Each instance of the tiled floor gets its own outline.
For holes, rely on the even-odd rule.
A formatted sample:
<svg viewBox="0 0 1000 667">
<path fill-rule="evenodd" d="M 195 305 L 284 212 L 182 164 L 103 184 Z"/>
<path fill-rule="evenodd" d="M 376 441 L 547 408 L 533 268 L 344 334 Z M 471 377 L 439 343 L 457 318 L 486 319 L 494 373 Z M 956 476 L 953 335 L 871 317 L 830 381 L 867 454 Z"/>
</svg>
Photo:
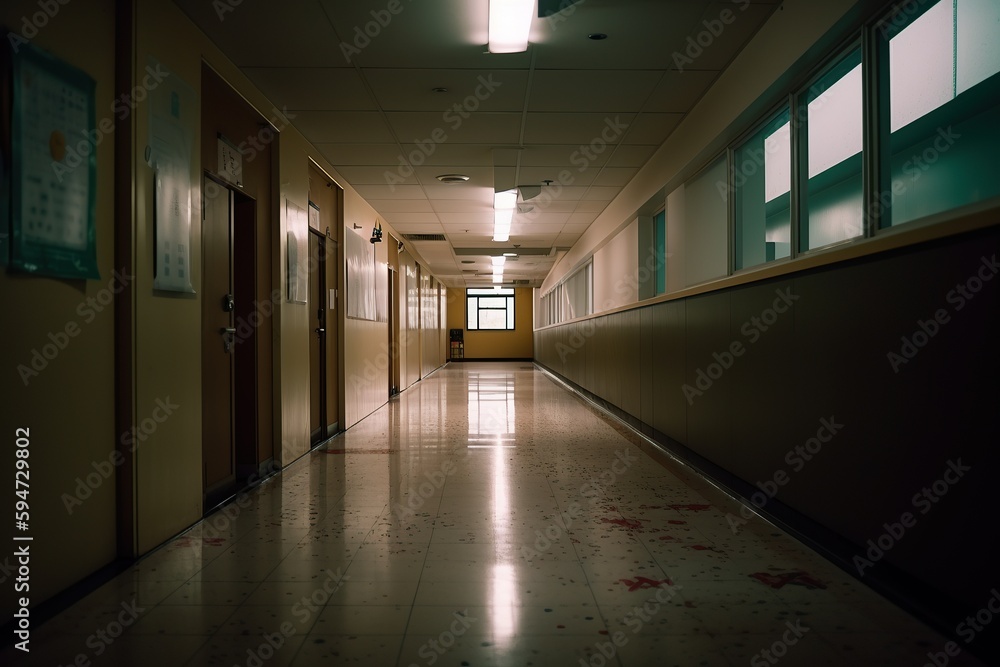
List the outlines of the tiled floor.
<svg viewBox="0 0 1000 667">
<path fill-rule="evenodd" d="M 55 619 L 36 629 L 30 663 L 9 652 L 0 654 L 1 664 L 170 666 L 449 665 L 621 666 L 666 665 L 924 665 L 928 651 L 940 651 L 946 641 L 770 525 L 756 518 L 734 531 L 725 514 L 738 506 L 679 465 L 668 469 L 641 453 L 636 436 L 526 364 L 462 364 L 439 370 L 345 433 L 144 560 Z M 949 665 L 980 664 L 964 654 Z"/>
</svg>

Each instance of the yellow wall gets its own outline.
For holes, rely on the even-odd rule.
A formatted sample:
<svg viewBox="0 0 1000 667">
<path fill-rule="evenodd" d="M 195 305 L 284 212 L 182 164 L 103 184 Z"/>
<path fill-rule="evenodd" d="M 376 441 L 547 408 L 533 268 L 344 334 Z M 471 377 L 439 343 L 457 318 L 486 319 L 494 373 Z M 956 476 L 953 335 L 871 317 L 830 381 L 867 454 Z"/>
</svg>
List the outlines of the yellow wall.
<svg viewBox="0 0 1000 667">
<path fill-rule="evenodd" d="M 202 62 L 206 62 L 259 112 L 282 130 L 276 142 L 271 270 L 275 288 L 285 294 L 286 200 L 306 209 L 308 201 L 308 158 L 312 158 L 345 187 L 345 224 L 371 225 L 376 213 L 294 128 L 286 126 L 271 104 L 172 2 L 135 0 L 134 53 L 126 57 L 135 67 L 133 86 L 140 86 L 150 57 L 168 69 L 173 81 L 183 81 L 198 97 L 190 174 L 192 190 L 191 270 L 195 295 L 153 291 L 153 175 L 143 156 L 149 140 L 149 106 L 140 100 L 130 111 L 118 137 L 132 144 L 131 164 L 122 166 L 131 183 L 131 220 L 132 302 L 133 375 L 119 389 L 132 399 L 126 409 L 137 424 L 150 418 L 159 404 L 177 406 L 136 449 L 131 470 L 109 464 L 123 434 L 116 433 L 114 308 L 109 304 L 97 313 L 86 301 L 109 297 L 115 270 L 115 136 L 105 136 L 97 147 L 97 256 L 101 280 L 76 281 L 14 275 L 0 268 L 0 293 L 6 308 L 2 347 L 7 371 L 0 380 L 2 427 L 11 449 L 16 428 L 30 428 L 32 570 L 31 605 L 36 605 L 123 556 L 146 553 L 202 517 L 201 274 L 201 194 L 200 105 Z M 89 74 L 96 82 L 96 121 L 115 117 L 115 43 L 116 4 L 111 0 L 93 0 L 87 3 L 53 3 L 59 10 L 29 36 L 33 43 Z M 274 339 L 273 421 L 276 459 L 285 466 L 309 450 L 308 316 L 305 307 L 280 303 L 264 326 L 271 326 Z M 346 375 L 376 368 L 375 377 L 344 392 L 346 407 L 340 426 L 352 425 L 386 402 L 388 394 L 387 324 L 341 320 Z M 116 528 L 116 474 L 134 479 L 135 543 L 119 555 Z M 443 363 L 440 326 L 431 321 L 423 360 L 419 320 L 413 324 L 414 358 L 426 371 Z M 17 365 L 30 366 L 33 350 L 43 350 L 69 324 L 76 333 L 37 376 L 22 382 Z M 41 11 L 35 0 L 15 0 L 0 7 L 0 22 L 17 32 Z M 0 612 L 14 612 L 13 587 L 1 580 Z M 0 469 L 5 479 L 13 479 L 13 457 L 4 457 Z M 69 514 L 63 502 L 80 488 L 82 497 Z M 6 572 L 11 557 L 0 556 L 0 572 Z M 414 272 L 422 261 L 418 254 L 410 259 Z M 385 247 L 378 248 L 380 264 L 385 265 Z M 89 475 L 94 488 L 82 486 Z"/>
<path fill-rule="evenodd" d="M 0 432 L 3 436 L 0 463 L 8 521 L 14 521 L 15 429 L 30 428 L 29 527 L 31 563 L 30 602 L 34 606 L 112 560 L 115 555 L 115 485 L 110 458 L 117 444 L 114 423 L 114 314 L 109 304 L 99 312 L 86 300 L 111 297 L 107 289 L 114 279 L 113 136 L 105 136 L 96 148 L 97 170 L 96 213 L 98 280 L 68 280 L 10 274 L 0 267 L 0 298 L 4 307 L 1 347 L 3 359 L 0 377 Z M 106 0 L 83 3 L 56 4 L 59 10 L 33 33 L 34 24 L 25 33 L 35 45 L 90 75 L 96 82 L 96 121 L 109 116 L 114 97 L 114 25 L 103 17 L 113 16 L 114 2 Z M 37 1 L 9 0 L 0 5 L 0 23 L 18 34 L 36 13 L 41 13 Z M 0 573 L 0 611 L 8 621 L 14 610 L 14 575 Z M 45 353 L 52 357 L 37 376 L 28 375 L 26 385 L 17 367 L 31 368 L 34 349 L 41 353 L 49 346 Z M 90 473 L 96 489 L 81 488 L 82 503 L 68 512 L 62 496 L 72 496 Z M 5 572 L 17 566 L 9 538 L 0 560 Z M 107 479 L 95 471 L 95 466 L 109 472 Z M 50 336 L 65 344 L 59 351 Z M 9 536 L 14 528 L 10 523 L 4 534 Z M 76 335 L 66 335 L 67 325 Z"/>
<path fill-rule="evenodd" d="M 533 290 L 529 288 L 515 288 L 515 331 L 470 331 L 466 329 L 466 294 L 464 289 L 449 288 L 447 292 L 448 312 L 447 317 L 448 329 L 464 329 L 464 351 L 466 359 L 533 359 Z"/>
</svg>

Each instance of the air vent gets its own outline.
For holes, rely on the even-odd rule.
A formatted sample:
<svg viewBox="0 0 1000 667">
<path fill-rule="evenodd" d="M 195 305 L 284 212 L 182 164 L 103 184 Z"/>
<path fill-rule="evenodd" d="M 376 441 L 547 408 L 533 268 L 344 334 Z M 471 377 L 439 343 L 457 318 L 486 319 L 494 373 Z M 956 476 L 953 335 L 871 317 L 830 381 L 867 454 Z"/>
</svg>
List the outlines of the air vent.
<svg viewBox="0 0 1000 667">
<path fill-rule="evenodd" d="M 510 282 L 515 285 L 526 285 L 530 283 L 530 280 L 526 279 L 516 279 Z"/>
<path fill-rule="evenodd" d="M 403 234 L 404 239 L 415 242 L 426 241 L 447 241 L 445 235 L 441 234 Z"/>
</svg>

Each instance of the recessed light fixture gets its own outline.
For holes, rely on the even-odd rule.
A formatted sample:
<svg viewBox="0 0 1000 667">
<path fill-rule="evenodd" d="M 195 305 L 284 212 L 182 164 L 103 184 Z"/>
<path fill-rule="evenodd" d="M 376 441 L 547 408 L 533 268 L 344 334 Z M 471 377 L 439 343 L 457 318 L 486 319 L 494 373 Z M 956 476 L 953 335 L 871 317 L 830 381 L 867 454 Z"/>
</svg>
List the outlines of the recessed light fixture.
<svg viewBox="0 0 1000 667">
<path fill-rule="evenodd" d="M 488 52 L 493 53 L 514 53 L 527 51 L 529 36 L 535 5 L 534 0 L 489 0 L 489 39 Z"/>
<path fill-rule="evenodd" d="M 469 176 L 462 174 L 444 174 L 434 177 L 443 183 L 450 184 L 464 183 L 470 180 Z"/>
<path fill-rule="evenodd" d="M 504 258 L 505 257 L 516 257 L 518 256 L 517 253 L 510 252 L 507 252 L 503 253 Z"/>
<path fill-rule="evenodd" d="M 588 34 L 588 38 L 592 40 L 597 41 L 607 39 L 608 35 L 604 33 L 592 33 Z"/>
<path fill-rule="evenodd" d="M 462 260 L 461 263 L 464 264 L 473 264 L 476 262 L 473 260 Z"/>
</svg>

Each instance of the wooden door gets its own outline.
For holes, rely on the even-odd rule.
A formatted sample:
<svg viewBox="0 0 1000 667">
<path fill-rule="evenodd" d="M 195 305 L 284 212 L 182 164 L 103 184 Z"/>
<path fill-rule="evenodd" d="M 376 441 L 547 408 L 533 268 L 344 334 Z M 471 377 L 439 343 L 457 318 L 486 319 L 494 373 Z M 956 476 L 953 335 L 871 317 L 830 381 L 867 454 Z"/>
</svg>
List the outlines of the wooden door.
<svg viewBox="0 0 1000 667">
<path fill-rule="evenodd" d="M 232 286 L 232 195 L 229 189 L 205 177 L 204 188 L 202 239 L 203 263 L 202 296 L 202 436 L 204 508 L 206 512 L 230 495 L 235 485 L 235 477 L 233 388 L 235 333 L 233 310 L 235 305 Z"/>
<path fill-rule="evenodd" d="M 310 230 L 309 239 L 310 272 L 309 276 L 308 303 L 310 322 L 310 427 L 312 444 L 316 444 L 327 439 L 327 363 L 326 292 L 325 237 L 314 230 Z"/>
</svg>

